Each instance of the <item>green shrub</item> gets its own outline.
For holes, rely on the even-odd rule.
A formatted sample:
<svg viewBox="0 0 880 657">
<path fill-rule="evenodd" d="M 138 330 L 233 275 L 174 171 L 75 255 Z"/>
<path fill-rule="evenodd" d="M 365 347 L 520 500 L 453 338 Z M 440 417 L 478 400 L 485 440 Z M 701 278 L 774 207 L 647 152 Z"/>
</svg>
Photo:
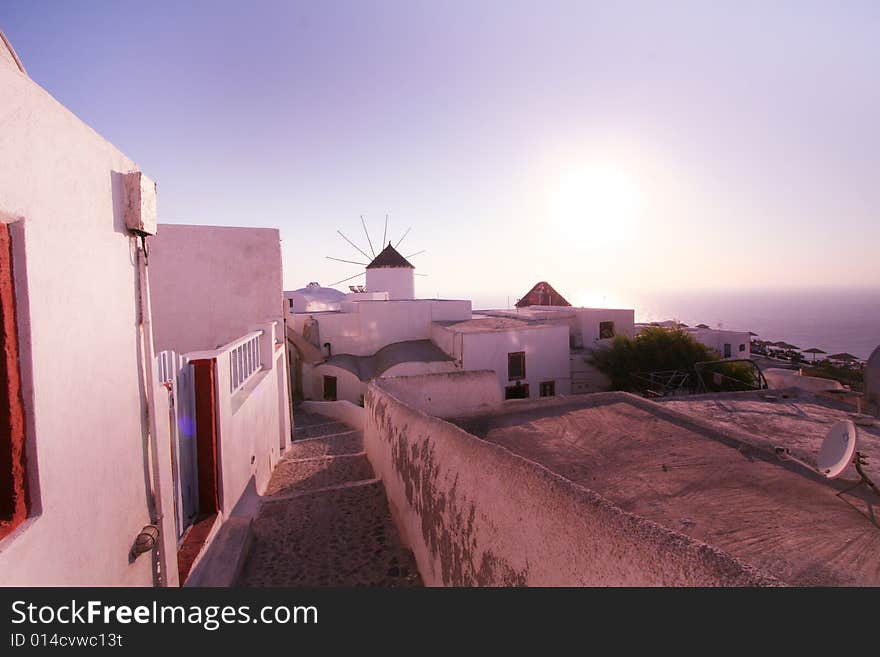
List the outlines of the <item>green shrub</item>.
<svg viewBox="0 0 880 657">
<path fill-rule="evenodd" d="M 696 340 L 688 333 L 680 329 L 669 329 L 661 327 L 647 327 L 633 338 L 619 335 L 614 338 L 610 346 L 596 351 L 592 354 L 591 363 L 611 380 L 612 387 L 619 390 L 634 387 L 631 375 L 635 373 L 673 370 L 692 371 L 695 363 L 718 359 L 718 354 Z"/>
</svg>

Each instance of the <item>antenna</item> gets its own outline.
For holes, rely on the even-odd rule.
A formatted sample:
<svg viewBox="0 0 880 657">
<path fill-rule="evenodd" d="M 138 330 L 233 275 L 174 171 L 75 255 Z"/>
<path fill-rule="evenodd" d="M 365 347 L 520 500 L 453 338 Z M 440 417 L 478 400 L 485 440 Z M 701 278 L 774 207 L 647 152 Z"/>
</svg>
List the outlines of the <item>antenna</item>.
<svg viewBox="0 0 880 657">
<path fill-rule="evenodd" d="M 870 490 L 880 496 L 880 489 L 864 471 L 863 466 L 867 465 L 866 455 L 856 450 L 857 444 L 857 434 L 855 426 L 852 420 L 847 419 L 835 423 L 828 431 L 819 451 L 816 468 L 802 461 L 791 456 L 788 449 L 780 447 L 775 448 L 776 454 L 784 460 L 791 460 L 829 479 L 834 479 L 843 474 L 849 465 L 853 465 L 860 478 L 858 482 L 836 493 L 839 497 L 863 484 Z"/>
<path fill-rule="evenodd" d="M 829 430 L 821 446 L 815 467 L 791 455 L 790 450 L 785 447 L 776 447 L 775 452 L 780 459 L 792 461 L 829 479 L 833 479 L 841 475 L 853 459 L 856 445 L 856 436 L 855 427 L 851 420 L 843 420 L 834 424 Z"/>
<path fill-rule="evenodd" d="M 852 461 L 856 447 L 856 432 L 854 424 L 849 420 L 844 420 L 834 424 L 829 430 L 820 448 L 817 463 L 819 472 L 830 479 L 838 477 Z"/>
<path fill-rule="evenodd" d="M 394 246 L 395 250 L 397 248 L 406 236 L 407 236 L 411 229 L 411 225 L 404 233 L 403 235 Z"/>
<path fill-rule="evenodd" d="M 370 249 L 374 259 L 375 259 L 376 255 L 368 233 L 363 215 L 360 215 L 360 217 L 365 234 L 367 238 Z"/>
</svg>

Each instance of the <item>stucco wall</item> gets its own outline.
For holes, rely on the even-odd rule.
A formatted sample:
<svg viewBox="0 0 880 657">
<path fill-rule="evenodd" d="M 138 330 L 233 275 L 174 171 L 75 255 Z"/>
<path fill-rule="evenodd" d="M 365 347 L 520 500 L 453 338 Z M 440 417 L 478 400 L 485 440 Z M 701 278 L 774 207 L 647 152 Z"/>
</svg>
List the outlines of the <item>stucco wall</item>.
<svg viewBox="0 0 880 657">
<path fill-rule="evenodd" d="M 767 381 L 770 388 L 775 389 L 797 388 L 814 392 L 826 390 L 841 390 L 843 387 L 838 381 L 824 378 L 799 375 L 798 371 L 779 368 L 770 368 L 762 371 Z"/>
<path fill-rule="evenodd" d="M 379 267 L 379 268 L 366 268 L 366 287 L 369 292 L 388 292 L 390 299 L 411 299 L 415 298 L 414 285 L 414 270 L 410 268 L 397 268 Z"/>
<path fill-rule="evenodd" d="M 302 334 L 303 324 L 310 315 L 318 322 L 321 347 L 330 341 L 333 354 L 372 355 L 389 344 L 413 340 L 431 339 L 432 333 L 432 322 L 438 321 L 470 319 L 471 315 L 471 305 L 469 301 L 451 300 L 399 300 L 395 301 L 377 301 L 345 302 L 344 307 L 350 312 L 302 314 L 294 315 L 293 328 Z"/>
<path fill-rule="evenodd" d="M 724 343 L 730 344 L 731 348 L 731 352 L 729 358 L 733 359 L 744 358 L 750 358 L 750 341 L 751 337 L 748 332 L 713 329 L 700 329 L 694 328 L 689 331 L 694 338 L 701 343 L 717 352 L 720 357 L 724 358 Z M 739 351 L 740 344 L 744 347 L 744 351 Z"/>
<path fill-rule="evenodd" d="M 2 127 L 0 135 L 0 221 L 14 223 L 14 260 L 26 421 L 29 473 L 32 495 L 31 518 L 0 543 L 0 585 L 108 585 L 147 586 L 152 584 L 149 553 L 130 564 L 127 556 L 135 536 L 150 520 L 146 503 L 144 457 L 144 397 L 139 376 L 135 240 L 125 231 L 121 173 L 138 169 L 136 164 L 91 129 L 20 71 L 10 59 L 0 61 Z M 158 440 L 160 464 L 170 464 L 167 436 Z M 169 504 L 165 513 L 173 546 L 173 506 Z"/>
<path fill-rule="evenodd" d="M 405 405 L 384 388 L 391 380 L 371 383 L 366 396 L 365 449 L 376 473 L 383 481 L 392 513 L 404 540 L 413 549 L 423 581 L 429 586 L 454 585 L 600 586 L 747 585 L 776 583 L 722 552 L 622 510 L 604 498 L 494 444 L 482 441 L 453 425 Z"/>
<path fill-rule="evenodd" d="M 525 351 L 526 377 L 520 380 L 530 385 L 530 397 L 539 397 L 539 383 L 546 381 L 554 381 L 556 395 L 565 395 L 571 393 L 571 375 L 568 325 L 563 324 L 498 331 L 463 333 L 459 336 L 464 342 L 462 362 L 464 370 L 495 370 L 499 385 L 503 388 L 516 382 L 508 379 L 508 353 Z"/>
<path fill-rule="evenodd" d="M 503 395 L 495 372 L 487 370 L 462 372 L 438 375 L 424 375 L 382 379 L 382 388 L 411 407 L 438 417 L 447 417 L 461 415 L 498 408 L 502 402 Z"/>
<path fill-rule="evenodd" d="M 158 236 L 151 241 L 149 254 L 151 277 L 154 333 L 157 351 L 173 349 L 179 352 L 214 349 L 252 330 L 258 323 L 283 317 L 282 266 L 279 231 L 275 229 L 160 224 Z"/>
<path fill-rule="evenodd" d="M 309 387 L 304 386 L 303 394 L 306 399 L 318 401 L 323 401 L 323 380 L 324 376 L 336 377 L 337 395 L 336 400 L 347 400 L 357 404 L 360 397 L 366 391 L 366 383 L 362 382 L 355 374 L 341 367 L 324 363 L 311 367 L 312 373 L 309 377 Z"/>
<path fill-rule="evenodd" d="M 576 308 L 577 320 L 577 325 L 580 330 L 584 347 L 593 348 L 610 344 L 610 340 L 600 338 L 600 322 L 613 321 L 614 325 L 615 335 L 624 335 L 630 337 L 634 337 L 634 309 L 608 309 L 586 308 Z"/>
<path fill-rule="evenodd" d="M 285 390 L 280 390 L 277 369 L 285 366 L 283 348 L 278 344 L 273 346 L 273 358 L 264 361 L 263 369 L 252 378 L 238 391 L 230 395 L 229 352 L 218 353 L 216 362 L 218 401 L 218 425 L 219 443 L 218 458 L 220 465 L 221 510 L 227 518 L 253 478 L 256 493 L 262 493 L 268 483 L 272 470 L 279 459 L 282 450 L 289 442 L 289 419 L 282 412 L 286 406 L 279 404 L 279 399 L 286 401 Z"/>
<path fill-rule="evenodd" d="M 366 390 L 367 383 L 362 381 L 354 374 L 348 370 L 326 363 L 313 366 L 304 365 L 304 371 L 312 371 L 308 376 L 308 386 L 304 385 L 303 392 L 305 400 L 323 401 L 323 376 L 330 376 L 337 377 L 337 400 L 345 400 L 357 404 Z M 408 362 L 400 363 L 391 367 L 380 375 L 383 377 L 411 376 L 456 371 L 454 362 L 444 361 L 437 362 Z"/>
<path fill-rule="evenodd" d="M 348 401 L 342 400 L 338 401 L 303 401 L 300 407 L 303 412 L 312 413 L 317 413 L 343 422 L 349 425 L 352 429 L 362 430 L 364 426 L 365 414 L 363 408 Z"/>
</svg>

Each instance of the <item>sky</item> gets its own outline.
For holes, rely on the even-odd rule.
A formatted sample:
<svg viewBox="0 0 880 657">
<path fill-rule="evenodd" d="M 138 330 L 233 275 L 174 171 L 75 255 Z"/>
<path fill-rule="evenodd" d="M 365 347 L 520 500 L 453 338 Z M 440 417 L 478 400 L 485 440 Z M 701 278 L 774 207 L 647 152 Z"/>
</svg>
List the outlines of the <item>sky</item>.
<svg viewBox="0 0 880 657">
<path fill-rule="evenodd" d="M 412 227 L 399 249 L 417 266 L 417 295 L 474 298 L 476 307 L 516 301 L 538 280 L 547 280 L 575 304 L 596 305 L 618 290 L 687 290 L 880 285 L 880 68 L 880 3 L 874 2 L 454 2 L 177 2 L 0 0 L 0 24 L 33 79 L 158 181 L 160 222 L 278 227 L 281 232 L 286 290 L 315 281 L 327 285 L 361 270 L 326 258 L 362 259 L 336 232 L 340 230 L 369 253 L 359 217 L 364 214 L 375 249 L 381 241 L 386 212 L 393 241 Z"/>
</svg>

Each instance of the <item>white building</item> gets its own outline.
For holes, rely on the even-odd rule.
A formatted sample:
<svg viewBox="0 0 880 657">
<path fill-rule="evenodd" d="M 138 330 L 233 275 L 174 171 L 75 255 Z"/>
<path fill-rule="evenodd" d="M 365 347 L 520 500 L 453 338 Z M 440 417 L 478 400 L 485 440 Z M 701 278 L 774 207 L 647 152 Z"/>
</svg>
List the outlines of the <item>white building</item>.
<svg viewBox="0 0 880 657">
<path fill-rule="evenodd" d="M 205 546 L 194 544 L 200 532 L 188 532 L 196 518 L 206 518 L 222 532 L 232 531 L 237 507 L 265 490 L 272 471 L 292 438 L 289 380 L 285 347 L 280 236 L 277 229 L 162 224 L 150 245 L 152 319 L 156 350 L 163 359 L 162 377 L 172 388 L 173 441 L 177 450 L 173 462 L 178 540 L 185 555 L 203 553 Z M 181 578 L 187 577 L 192 562 L 181 557 Z"/>
<path fill-rule="evenodd" d="M 714 351 L 723 359 L 750 359 L 751 355 L 750 350 L 751 337 L 749 331 L 740 331 L 693 327 L 688 327 L 684 329 L 698 341 Z"/>
<path fill-rule="evenodd" d="M 177 566 L 188 524 L 209 506 L 214 527 L 234 515 L 234 508 L 252 479 L 257 487 L 290 435 L 283 336 L 278 327 L 282 316 L 280 254 L 277 231 L 158 226 L 156 186 L 133 161 L 81 121 L 30 78 L 9 44 L 0 34 L 0 83 L 4 121 L 0 125 L 0 397 L 0 474 L 0 586 L 177 586 L 186 576 Z M 191 353 L 192 373 L 178 377 L 181 361 L 162 349 Z M 246 251 L 261 243 L 257 261 L 244 262 Z M 203 438 L 211 449 L 198 449 Z"/>
<path fill-rule="evenodd" d="M 636 332 L 650 326 L 658 326 L 666 328 L 678 328 L 692 336 L 695 340 L 716 352 L 720 359 L 751 359 L 750 347 L 751 341 L 751 334 L 747 331 L 741 331 L 711 328 L 705 325 L 699 325 L 695 327 L 689 327 L 672 320 L 666 320 L 661 322 L 643 323 L 636 325 Z"/>
<path fill-rule="evenodd" d="M 567 377 L 569 381 L 568 388 L 572 395 L 606 390 L 611 382 L 591 364 L 591 354 L 596 350 L 609 346 L 616 335 L 633 337 L 635 333 L 634 310 L 626 309 L 585 308 L 561 306 L 525 306 L 510 310 L 479 311 L 484 315 L 510 318 L 522 321 L 567 327 L 568 369 Z"/>
<path fill-rule="evenodd" d="M 435 343 L 453 358 L 459 368 L 466 371 L 494 370 L 506 399 L 566 395 L 571 393 L 569 329 L 565 323 L 557 323 L 478 315 L 471 319 L 454 322 L 438 322 L 434 324 L 432 335 Z"/>
<path fill-rule="evenodd" d="M 633 310 L 573 308 L 569 306 L 536 306 L 472 313 L 471 301 L 409 298 L 414 269 L 389 245 L 366 269 L 367 283 L 364 292 L 345 294 L 312 284 L 298 291 L 285 293 L 288 310 L 288 338 L 298 356 L 293 366 L 296 396 L 317 400 L 345 399 L 358 404 L 368 382 L 373 378 L 469 370 L 491 369 L 497 373 L 499 386 L 507 397 L 538 397 L 605 389 L 608 380 L 590 366 L 588 357 L 591 350 L 609 343 L 615 334 L 633 335 Z M 540 283 L 540 300 L 563 301 L 547 283 Z M 373 287 L 387 283 L 394 291 Z"/>
</svg>

